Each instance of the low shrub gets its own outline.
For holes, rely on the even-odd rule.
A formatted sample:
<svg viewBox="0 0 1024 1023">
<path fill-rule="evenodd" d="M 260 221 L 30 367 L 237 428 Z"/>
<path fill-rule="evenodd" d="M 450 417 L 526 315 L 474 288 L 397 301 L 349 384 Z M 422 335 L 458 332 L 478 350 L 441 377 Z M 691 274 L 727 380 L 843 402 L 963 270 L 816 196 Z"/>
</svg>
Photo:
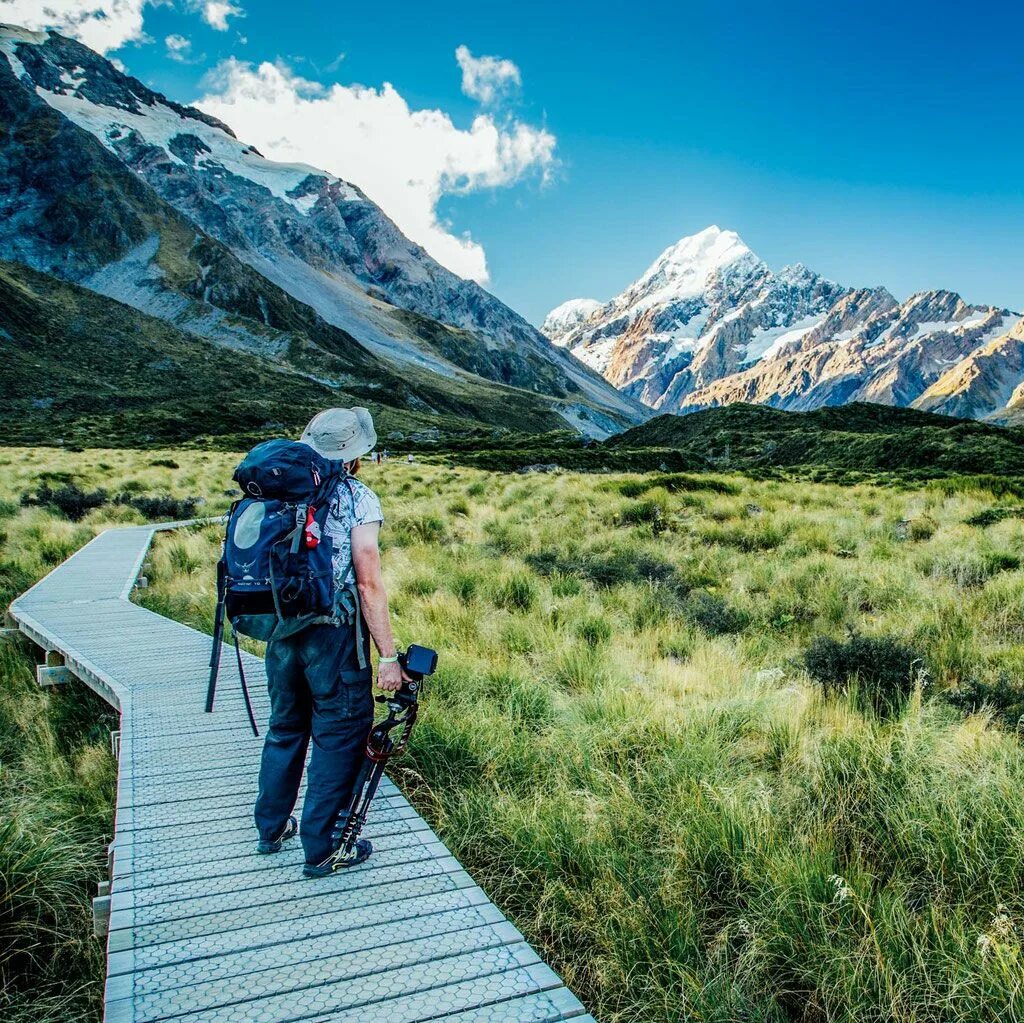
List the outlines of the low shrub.
<svg viewBox="0 0 1024 1023">
<path fill-rule="evenodd" d="M 1009 507 L 994 507 L 988 508 L 966 519 L 964 524 L 975 527 L 986 527 L 1001 522 L 1008 518 L 1024 518 L 1024 507 L 1017 506 Z"/>
<path fill-rule="evenodd" d="M 1018 679 L 1002 672 L 993 682 L 973 678 L 957 689 L 947 691 L 945 698 L 947 702 L 964 713 L 974 713 L 987 709 L 992 712 L 994 719 L 1007 728 L 1020 731 L 1024 720 L 1024 687 Z"/>
<path fill-rule="evenodd" d="M 198 498 L 176 498 L 169 495 L 151 496 L 137 496 L 123 492 L 115 497 L 113 503 L 128 506 L 134 508 L 150 521 L 180 521 L 194 518 L 200 502 Z"/>
<path fill-rule="evenodd" d="M 932 516 L 925 514 L 912 519 L 909 524 L 908 532 L 910 540 L 917 542 L 925 541 L 929 539 L 934 535 L 938 528 L 938 524 Z"/>
<path fill-rule="evenodd" d="M 848 692 L 855 687 L 863 703 L 884 716 L 900 710 L 921 676 L 925 665 L 924 659 L 918 651 L 890 637 L 871 637 L 853 634 L 844 642 L 825 636 L 816 637 L 804 654 L 804 666 L 807 672 L 821 687 L 826 697 Z"/>
<path fill-rule="evenodd" d="M 618 491 L 624 496 L 632 498 L 639 497 L 655 488 L 662 488 L 671 493 L 703 491 L 726 495 L 738 494 L 740 489 L 736 484 L 709 476 L 702 476 L 683 473 L 650 474 L 640 479 L 625 480 L 617 485 Z"/>
<path fill-rule="evenodd" d="M 673 584 L 678 582 L 676 569 L 670 562 L 641 548 L 613 547 L 560 557 L 557 551 L 550 550 L 528 554 L 524 560 L 540 574 L 548 576 L 557 573 L 582 577 L 602 589 L 625 583 L 650 582 Z"/>
<path fill-rule="evenodd" d="M 715 636 L 738 633 L 744 629 L 748 622 L 747 616 L 731 606 L 722 597 L 704 590 L 698 590 L 689 594 L 685 603 L 684 614 L 689 621 L 710 636 Z"/>
<path fill-rule="evenodd" d="M 79 521 L 90 511 L 107 503 L 109 494 L 101 488 L 88 492 L 74 483 L 65 483 L 55 488 L 47 482 L 43 482 L 37 488 L 34 495 L 27 493 L 22 496 L 22 504 L 47 507 L 71 521 Z"/>
</svg>

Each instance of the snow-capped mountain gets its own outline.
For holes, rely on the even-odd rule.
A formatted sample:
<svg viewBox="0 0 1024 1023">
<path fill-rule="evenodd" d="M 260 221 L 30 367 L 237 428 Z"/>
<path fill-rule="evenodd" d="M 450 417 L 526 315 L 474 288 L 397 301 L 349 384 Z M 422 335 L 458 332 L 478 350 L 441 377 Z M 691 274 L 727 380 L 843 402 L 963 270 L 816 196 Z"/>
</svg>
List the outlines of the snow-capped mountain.
<svg viewBox="0 0 1024 1023">
<path fill-rule="evenodd" d="M 87 133 L 139 183 L 136 187 L 119 181 L 109 199 L 94 190 L 88 203 L 131 206 L 130 214 L 119 208 L 112 218 L 99 207 L 60 244 L 53 217 L 77 221 L 82 209 L 56 209 L 71 203 L 28 169 L 34 153 L 20 138 L 8 137 L 0 168 L 0 255 L 83 284 L 153 315 L 189 320 L 189 329 L 222 343 L 233 328 L 224 315 L 238 312 L 219 300 L 240 279 L 257 283 L 250 311 L 267 326 L 269 316 L 256 293 L 269 283 L 384 362 L 450 378 L 459 370 L 561 400 L 557 411 L 575 425 L 600 434 L 614 428 L 615 420 L 635 421 L 644 411 L 473 282 L 456 277 L 403 235 L 390 219 L 356 187 L 312 166 L 270 162 L 215 118 L 157 94 L 75 40 L 8 27 L 0 28 L 0 99 L 15 116 L 49 124 L 33 106 L 40 100 L 61 117 L 53 130 L 66 139 L 71 161 L 77 151 L 111 178 L 117 174 L 68 127 Z M 189 280 L 185 307 L 178 276 L 167 267 L 182 246 L 192 260 L 202 239 L 201 279 Z M 70 177 L 72 169 L 48 150 L 44 159 Z M 157 196 L 184 219 L 177 222 L 158 209 Z M 195 245 L 181 235 L 186 222 L 199 231 Z M 211 260 L 227 273 L 232 285 L 211 270 Z"/>
<path fill-rule="evenodd" d="M 614 384 L 653 407 L 672 411 L 687 393 L 785 348 L 790 342 L 820 321 L 844 289 L 798 265 L 773 274 L 733 232 L 711 227 L 666 249 L 641 277 L 618 296 L 574 323 L 563 314 L 560 320 L 547 320 L 550 337 L 606 376 Z M 573 311 L 572 302 L 558 308 Z"/>
<path fill-rule="evenodd" d="M 797 264 L 773 273 L 733 232 L 711 227 L 668 248 L 637 281 L 608 303 L 595 307 L 586 299 L 562 304 L 545 320 L 545 332 L 624 390 L 663 412 L 685 412 L 743 400 L 791 409 L 806 409 L 858 400 L 980 416 L 992 414 L 1005 404 L 1024 372 L 1014 376 L 1019 344 L 999 343 L 1021 322 L 1020 314 L 990 306 L 971 306 L 949 291 L 922 292 L 900 303 L 883 288 L 849 290 Z M 980 376 L 1001 381 L 984 388 L 976 382 Z M 971 397 L 959 398 L 963 389 L 971 389 Z M 960 365 L 972 355 L 979 356 L 969 365 Z"/>
</svg>

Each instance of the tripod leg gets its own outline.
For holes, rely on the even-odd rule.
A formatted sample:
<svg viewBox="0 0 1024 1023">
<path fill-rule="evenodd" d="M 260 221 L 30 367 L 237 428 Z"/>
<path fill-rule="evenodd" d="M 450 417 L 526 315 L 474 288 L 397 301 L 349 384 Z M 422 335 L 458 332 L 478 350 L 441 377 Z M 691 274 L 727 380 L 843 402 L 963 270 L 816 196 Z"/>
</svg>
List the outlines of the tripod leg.
<svg viewBox="0 0 1024 1023">
<path fill-rule="evenodd" d="M 370 805 L 379 785 L 384 769 L 384 761 L 372 762 L 367 758 L 359 778 L 364 782 L 358 789 L 349 810 L 349 815 L 339 841 L 338 852 L 347 856 L 354 848 L 366 821 Z"/>
<path fill-rule="evenodd" d="M 225 611 L 226 568 L 223 554 L 217 565 L 216 578 L 217 601 L 215 607 L 213 638 L 210 661 L 210 673 L 207 692 L 205 711 L 209 713 L 213 712 L 216 684 L 219 670 L 222 648 Z"/>
</svg>

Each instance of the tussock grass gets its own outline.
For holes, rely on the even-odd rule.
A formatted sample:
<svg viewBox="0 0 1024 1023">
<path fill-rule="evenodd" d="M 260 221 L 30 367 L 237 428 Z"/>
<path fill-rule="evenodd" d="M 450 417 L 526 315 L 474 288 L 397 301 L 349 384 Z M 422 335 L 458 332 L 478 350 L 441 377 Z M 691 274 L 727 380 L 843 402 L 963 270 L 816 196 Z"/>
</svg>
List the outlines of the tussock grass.
<svg viewBox="0 0 1024 1023">
<path fill-rule="evenodd" d="M 365 473 L 385 503 L 385 563 L 400 637 L 436 646 L 443 656 L 399 781 L 454 851 L 601 1019 L 609 1021 L 977 1020 L 1021 1017 L 1024 849 L 1024 753 L 1014 733 L 992 725 L 983 696 L 998 690 L 1007 716 L 1024 706 L 1005 678 L 1024 669 L 1024 573 L 1015 559 L 1024 523 L 990 510 L 1015 507 L 1013 494 L 963 484 L 894 489 L 705 476 L 518 476 L 393 464 Z M 865 693 L 855 657 L 827 697 L 806 673 L 803 656 L 819 636 L 844 644 L 852 633 L 867 638 L 858 648 L 921 652 L 924 662 L 896 708 Z M 183 542 L 207 546 L 205 575 L 163 538 L 146 599 L 197 621 L 211 605 L 216 534 L 208 530 Z M 962 690 L 959 710 L 944 698 Z"/>
<path fill-rule="evenodd" d="M 1024 570 L 1016 563 L 1024 522 L 990 510 L 1020 507 L 1014 491 L 962 480 L 908 488 L 757 481 L 730 476 L 590 477 L 566 473 L 527 477 L 394 463 L 365 472 L 385 503 L 385 563 L 400 638 L 436 646 L 443 655 L 410 750 L 396 778 L 473 874 L 603 1021 L 925 1021 L 1021 1019 L 1024 849 L 1024 751 L 1012 727 L 996 727 L 991 715 L 1018 716 L 1022 697 L 1006 682 L 1024 674 Z M 851 633 L 921 653 L 924 672 L 894 712 L 878 713 L 855 669 L 828 696 L 805 674 L 804 655 L 819 636 L 846 643 Z M 153 557 L 146 605 L 209 629 L 218 528 L 162 537 Z M 228 486 L 231 458 L 211 467 L 200 454 L 173 452 L 178 469 L 141 463 L 131 469 L 149 488 L 148 471 L 174 475 L 168 494 L 212 496 Z M 80 527 L 44 519 L 59 545 L 79 543 L 95 525 L 87 514 Z M 44 511 L 16 511 L 19 532 Z M 1002 709 L 987 707 L 985 694 L 1004 692 Z"/>
<path fill-rule="evenodd" d="M 0 1017 L 7 1023 L 76 1023 L 101 1019 L 105 948 L 92 935 L 91 899 L 106 874 L 106 846 L 112 837 L 117 768 L 109 751 L 109 731 L 118 727 L 116 714 L 83 684 L 40 690 L 34 680 L 35 652 L 26 639 L 0 643 Z M 70 452 L 6 448 L 0 451 L 0 603 L 3 607 L 110 523 L 142 523 L 145 514 L 178 508 L 174 503 L 148 507 L 145 496 L 175 493 L 202 497 L 207 508 L 222 510 L 227 504 L 224 480 L 235 460 L 229 455 L 205 455 L 179 459 L 147 453 L 102 451 Z M 204 588 L 209 564 L 209 540 L 178 533 L 155 554 L 177 580 L 194 579 L 190 597 L 178 599 L 177 609 L 186 612 Z M 136 505 L 79 499 L 79 494 L 94 495 L 101 490 L 135 497 Z M 38 506 L 22 504 L 23 495 L 62 495 Z"/>
</svg>

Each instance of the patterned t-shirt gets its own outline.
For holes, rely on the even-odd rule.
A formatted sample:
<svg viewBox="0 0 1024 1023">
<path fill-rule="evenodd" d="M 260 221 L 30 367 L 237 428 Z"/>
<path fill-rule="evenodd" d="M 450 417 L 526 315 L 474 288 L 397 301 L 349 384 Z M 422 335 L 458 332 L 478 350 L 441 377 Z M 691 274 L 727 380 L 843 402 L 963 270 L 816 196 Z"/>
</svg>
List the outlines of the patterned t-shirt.
<svg viewBox="0 0 1024 1023">
<path fill-rule="evenodd" d="M 325 531 L 332 541 L 335 586 L 339 589 L 354 582 L 355 576 L 351 548 L 351 531 L 354 526 L 375 522 L 384 522 L 380 501 L 374 492 L 356 478 L 349 478 L 348 482 L 342 481 L 336 491 L 325 524 Z"/>
</svg>

